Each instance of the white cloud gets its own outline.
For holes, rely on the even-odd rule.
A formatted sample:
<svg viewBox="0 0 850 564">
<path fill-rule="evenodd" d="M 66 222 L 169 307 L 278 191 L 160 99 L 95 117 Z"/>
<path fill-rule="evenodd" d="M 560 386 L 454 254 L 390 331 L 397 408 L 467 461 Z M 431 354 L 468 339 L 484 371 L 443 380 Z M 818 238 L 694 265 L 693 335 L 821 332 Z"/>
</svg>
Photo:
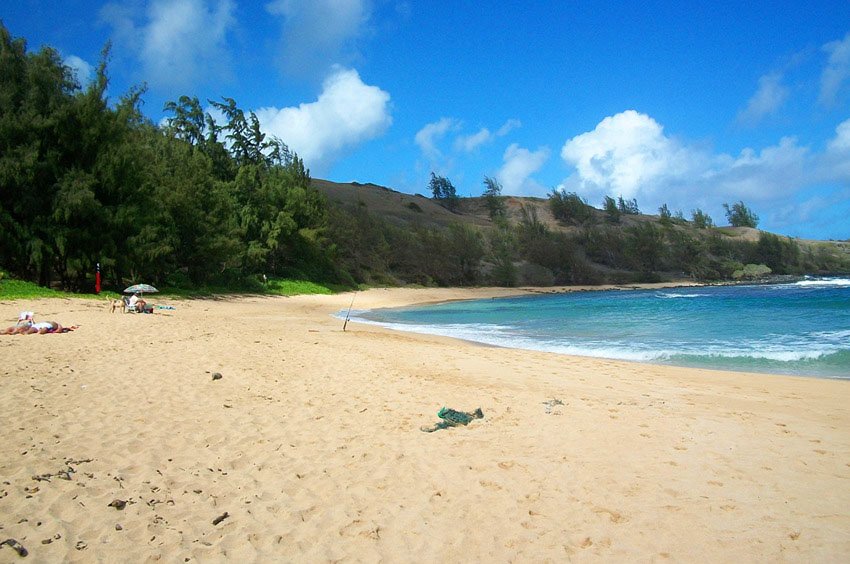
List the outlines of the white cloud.
<svg viewBox="0 0 850 564">
<path fill-rule="evenodd" d="M 497 131 L 495 136 L 501 137 L 506 135 L 513 130 L 518 128 L 522 125 L 520 120 L 516 119 L 508 119 Z"/>
<path fill-rule="evenodd" d="M 323 74 L 334 64 L 349 64 L 356 55 L 356 42 L 367 32 L 367 26 L 371 13 L 371 3 L 367 0 L 274 0 L 265 6 L 270 14 L 283 17 L 282 26 L 281 51 L 279 62 L 285 72 L 299 76 L 312 76 L 318 73 Z"/>
<path fill-rule="evenodd" d="M 359 144 L 382 134 L 393 122 L 389 112 L 390 95 L 378 87 L 365 84 L 356 70 L 337 68 L 324 82 L 322 92 L 315 102 L 301 104 L 297 107 L 278 108 L 266 107 L 255 111 L 264 132 L 279 137 L 304 160 L 309 168 L 322 170 L 346 151 Z"/>
<path fill-rule="evenodd" d="M 835 137 L 828 142 L 826 150 L 823 155 L 819 156 L 818 163 L 814 168 L 818 171 L 820 178 L 828 182 L 843 182 L 845 185 L 850 184 L 850 118 L 841 123 L 836 128 L 836 132 Z"/>
<path fill-rule="evenodd" d="M 823 51 L 829 54 L 828 62 L 821 75 L 821 80 L 819 101 L 823 105 L 829 107 L 835 105 L 840 90 L 843 84 L 850 76 L 850 32 L 843 39 L 828 43 L 823 46 Z"/>
<path fill-rule="evenodd" d="M 63 60 L 63 64 L 72 69 L 77 80 L 83 88 L 89 83 L 93 75 L 94 69 L 88 62 L 75 55 L 69 55 Z"/>
<path fill-rule="evenodd" d="M 451 130 L 455 130 L 459 127 L 459 123 L 455 119 L 444 117 L 439 120 L 426 125 L 416 133 L 414 138 L 416 143 L 427 158 L 433 161 L 441 158 L 442 154 L 437 145 L 438 140 Z"/>
<path fill-rule="evenodd" d="M 740 122 L 752 124 L 757 122 L 766 116 L 774 112 L 782 106 L 788 97 L 788 88 L 782 84 L 782 74 L 778 72 L 774 72 L 760 77 L 758 90 L 754 94 L 749 100 L 746 108 L 740 112 L 738 118 Z"/>
<path fill-rule="evenodd" d="M 631 110 L 603 119 L 595 129 L 569 139 L 562 148 L 561 157 L 576 170 L 559 188 L 577 192 L 593 202 L 600 202 L 603 195 L 637 198 L 642 209 L 650 210 L 663 203 L 685 211 L 699 207 L 721 218 L 720 203 L 741 200 L 769 206 L 777 211 L 771 216 L 777 225 L 784 225 L 780 210 L 795 205 L 807 190 L 831 183 L 847 184 L 850 180 L 850 119 L 838 125 L 835 136 L 820 153 L 800 144 L 792 137 L 784 137 L 776 144 L 759 149 L 745 148 L 737 156 L 712 152 L 703 146 L 683 143 L 664 134 L 663 127 L 649 116 Z"/>
<path fill-rule="evenodd" d="M 807 182 L 805 169 L 809 160 L 810 149 L 798 145 L 794 137 L 783 137 L 777 145 L 767 147 L 758 152 L 748 148 L 744 149 L 736 159 L 723 154 L 715 157 L 709 170 L 703 171 L 701 184 L 712 189 L 715 193 L 724 194 L 733 198 L 747 198 L 757 201 L 775 200 L 789 195 Z"/>
<path fill-rule="evenodd" d="M 495 176 L 503 186 L 505 193 L 517 194 L 521 193 L 526 194 L 543 190 L 539 185 L 531 180 L 531 175 L 538 171 L 548 159 L 550 152 L 548 148 L 542 147 L 535 151 L 530 151 L 514 143 L 507 148 L 503 156 L 504 163 Z"/>
<path fill-rule="evenodd" d="M 466 136 L 459 136 L 455 141 L 455 149 L 462 152 L 472 152 L 480 146 L 491 141 L 495 137 L 487 128 L 483 128 L 474 134 Z"/>
<path fill-rule="evenodd" d="M 666 176 L 685 173 L 693 165 L 689 161 L 694 155 L 688 156 L 675 141 L 664 135 L 662 126 L 650 117 L 632 110 L 628 110 L 602 120 L 593 131 L 580 134 L 567 141 L 561 152 L 562 158 L 569 164 L 575 167 L 581 184 L 584 188 L 633 198 L 640 192 L 650 191 Z"/>
<path fill-rule="evenodd" d="M 836 135 L 833 139 L 829 141 L 828 146 L 829 151 L 836 152 L 843 152 L 850 151 L 850 119 L 849 119 L 839 124 L 836 128 Z"/>
<path fill-rule="evenodd" d="M 119 47 L 128 50 L 139 59 L 141 78 L 156 87 L 172 89 L 186 89 L 200 81 L 225 79 L 230 76 L 230 59 L 226 46 L 227 36 L 235 24 L 233 0 L 215 0 L 209 3 L 202 0 L 154 0 L 142 15 L 131 6 L 107 3 L 100 12 L 101 19 L 112 26 Z"/>
<path fill-rule="evenodd" d="M 458 136 L 455 140 L 454 147 L 456 151 L 470 153 L 474 151 L 479 147 L 483 145 L 491 142 L 497 138 L 505 136 L 511 131 L 521 125 L 520 121 L 515 119 L 510 119 L 503 124 L 494 134 L 488 128 L 484 127 L 474 134 L 463 136 Z"/>
</svg>

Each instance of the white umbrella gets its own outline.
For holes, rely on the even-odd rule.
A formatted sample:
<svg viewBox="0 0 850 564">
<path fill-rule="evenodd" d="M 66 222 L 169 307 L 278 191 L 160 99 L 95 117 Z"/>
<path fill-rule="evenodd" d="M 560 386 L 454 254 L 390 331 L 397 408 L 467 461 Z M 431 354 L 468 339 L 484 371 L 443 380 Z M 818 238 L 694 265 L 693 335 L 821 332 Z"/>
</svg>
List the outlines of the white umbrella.
<svg viewBox="0 0 850 564">
<path fill-rule="evenodd" d="M 124 291 L 124 293 L 155 293 L 159 291 L 156 288 L 150 285 L 146 284 L 137 284 L 127 287 Z"/>
</svg>

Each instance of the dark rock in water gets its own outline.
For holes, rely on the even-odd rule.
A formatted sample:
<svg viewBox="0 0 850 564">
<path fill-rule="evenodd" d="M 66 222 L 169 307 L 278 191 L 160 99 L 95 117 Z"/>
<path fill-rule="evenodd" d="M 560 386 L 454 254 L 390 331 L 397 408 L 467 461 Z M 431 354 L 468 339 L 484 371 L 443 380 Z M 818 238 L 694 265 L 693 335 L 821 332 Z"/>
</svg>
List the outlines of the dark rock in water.
<svg viewBox="0 0 850 564">
<path fill-rule="evenodd" d="M 215 380 L 219 380 L 223 378 L 222 374 L 218 372 L 216 372 L 212 374 L 212 379 Z"/>
</svg>

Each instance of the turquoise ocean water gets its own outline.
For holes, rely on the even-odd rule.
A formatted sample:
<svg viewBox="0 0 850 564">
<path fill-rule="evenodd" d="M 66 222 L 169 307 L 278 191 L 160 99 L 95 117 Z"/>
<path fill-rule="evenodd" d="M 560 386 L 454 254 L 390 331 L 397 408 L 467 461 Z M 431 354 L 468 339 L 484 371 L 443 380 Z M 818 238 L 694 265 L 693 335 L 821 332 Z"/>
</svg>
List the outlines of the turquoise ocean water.
<svg viewBox="0 0 850 564">
<path fill-rule="evenodd" d="M 810 278 L 792 283 L 761 285 L 697 287 L 655 290 L 600 291 L 454 302 L 420 307 L 352 312 L 352 319 L 408 331 L 448 336 L 492 345 L 577 355 L 685 366 L 850 379 L 850 278 Z"/>
</svg>

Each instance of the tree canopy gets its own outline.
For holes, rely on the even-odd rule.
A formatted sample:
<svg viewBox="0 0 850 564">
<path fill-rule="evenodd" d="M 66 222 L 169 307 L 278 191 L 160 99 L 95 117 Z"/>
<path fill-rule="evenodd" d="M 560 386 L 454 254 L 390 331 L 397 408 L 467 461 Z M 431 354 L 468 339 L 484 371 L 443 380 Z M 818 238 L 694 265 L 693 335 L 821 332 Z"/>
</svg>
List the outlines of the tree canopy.
<svg viewBox="0 0 850 564">
<path fill-rule="evenodd" d="M 740 201 L 731 205 L 724 203 L 723 206 L 726 211 L 727 218 L 731 226 L 736 227 L 745 227 L 756 228 L 760 218 L 742 202 L 744 201 Z"/>
<path fill-rule="evenodd" d="M 449 179 L 445 177 L 437 175 L 433 172 L 431 172 L 429 188 L 433 195 L 434 199 L 450 210 L 455 210 L 458 203 L 458 198 L 456 189 Z"/>
<path fill-rule="evenodd" d="M 245 114 L 232 99 L 212 103 L 228 120 L 222 125 L 202 110 L 199 99 L 182 96 L 164 107 L 171 116 L 164 127 L 154 125 L 138 110 L 143 91 L 135 88 L 110 105 L 107 98 L 106 48 L 93 81 L 83 89 L 55 50 L 48 48 L 29 54 L 24 39 L 14 38 L 0 23 L 0 264 L 17 277 L 77 290 L 90 285 L 95 263 L 101 263 L 105 279 L 117 286 L 128 280 L 201 283 L 231 281 L 258 273 L 280 274 L 308 269 L 333 277 L 331 247 L 323 238 L 327 215 L 324 199 L 313 189 L 305 164 L 278 139 L 265 136 L 254 113 Z"/>
</svg>

